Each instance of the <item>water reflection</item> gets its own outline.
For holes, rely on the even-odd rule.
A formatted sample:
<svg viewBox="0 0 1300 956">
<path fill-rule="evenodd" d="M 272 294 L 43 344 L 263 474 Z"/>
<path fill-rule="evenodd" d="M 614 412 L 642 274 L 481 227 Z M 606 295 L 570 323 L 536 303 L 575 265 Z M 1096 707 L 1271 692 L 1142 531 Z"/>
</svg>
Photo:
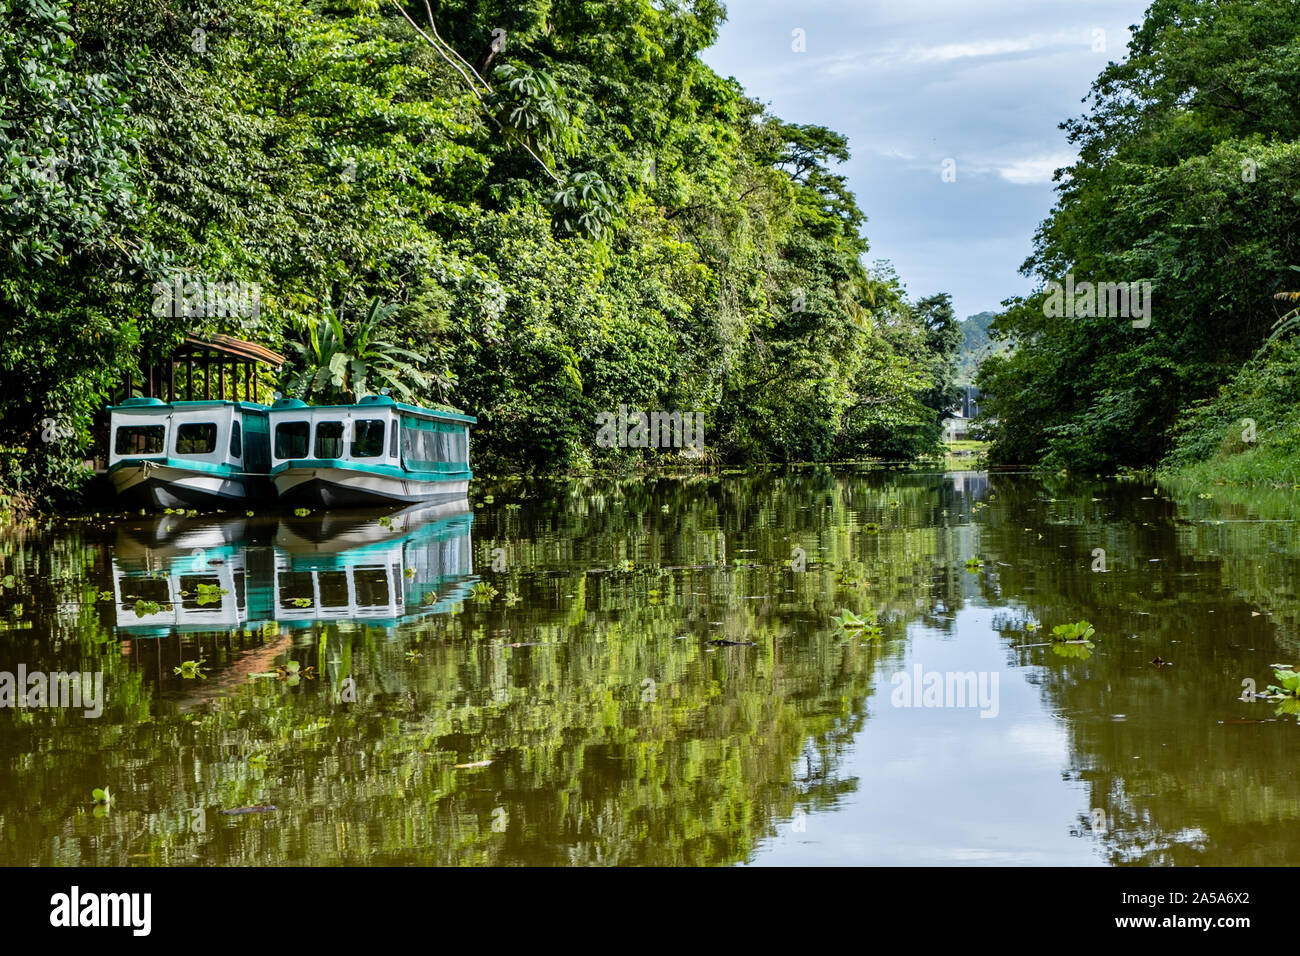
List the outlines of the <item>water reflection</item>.
<svg viewBox="0 0 1300 956">
<path fill-rule="evenodd" d="M 422 617 L 455 609 L 478 579 L 473 574 L 470 533 L 472 518 L 466 502 L 454 502 L 383 515 L 349 513 L 262 520 L 257 526 L 247 518 L 216 522 L 167 516 L 119 531 L 112 560 L 116 630 L 128 637 L 163 637 L 178 633 L 260 628 L 273 621 L 300 629 L 324 622 L 357 621 L 390 626 L 412 623 Z"/>
<path fill-rule="evenodd" d="M 0 665 L 104 671 L 105 716 L 0 708 L 0 862 L 26 864 L 526 863 L 723 864 L 752 862 L 1275 863 L 1293 860 L 1300 812 L 1296 717 L 1239 697 L 1244 676 L 1268 684 L 1273 662 L 1295 662 L 1300 646 L 1300 498 L 1155 488 L 1130 482 L 965 474 L 940 476 L 808 468 L 677 479 L 511 482 L 485 488 L 475 509 L 415 515 L 128 519 L 24 531 L 1 542 Z M 940 706 L 894 700 L 897 675 L 967 675 L 999 691 L 996 706 L 969 707 L 945 686 Z M 1086 619 L 1097 629 L 1090 654 L 1058 653 L 1051 628 Z M 110 785 L 115 807 L 95 817 L 88 793 Z M 223 816 L 219 809 L 274 804 L 275 813 Z M 201 660 L 204 676 L 185 676 L 183 664 Z"/>
</svg>

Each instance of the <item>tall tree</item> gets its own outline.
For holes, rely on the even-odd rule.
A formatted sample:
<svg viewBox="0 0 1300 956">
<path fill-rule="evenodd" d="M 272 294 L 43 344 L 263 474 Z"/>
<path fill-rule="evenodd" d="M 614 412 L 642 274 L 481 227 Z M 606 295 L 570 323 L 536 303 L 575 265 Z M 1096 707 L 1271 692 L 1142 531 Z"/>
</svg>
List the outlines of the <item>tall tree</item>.
<svg viewBox="0 0 1300 956">
<path fill-rule="evenodd" d="M 1064 318 L 1045 308 L 1046 290 L 1012 302 L 994 323 L 994 333 L 1015 338 L 1016 352 L 986 361 L 979 376 L 987 410 L 996 418 L 994 456 L 1004 461 L 1039 461 L 1082 469 L 1155 464 L 1170 446 L 1169 425 L 1188 404 L 1211 394 L 1257 349 L 1278 315 L 1272 296 L 1297 258 L 1295 229 L 1300 203 L 1290 184 L 1300 172 L 1300 117 L 1293 108 L 1300 90 L 1300 24 L 1292 0 L 1156 0 L 1130 41 L 1127 60 L 1109 65 L 1093 84 L 1088 114 L 1064 125 L 1080 159 L 1062 175 L 1057 205 L 1039 230 L 1024 271 L 1042 281 L 1151 283 L 1150 320 L 1123 315 Z"/>
</svg>

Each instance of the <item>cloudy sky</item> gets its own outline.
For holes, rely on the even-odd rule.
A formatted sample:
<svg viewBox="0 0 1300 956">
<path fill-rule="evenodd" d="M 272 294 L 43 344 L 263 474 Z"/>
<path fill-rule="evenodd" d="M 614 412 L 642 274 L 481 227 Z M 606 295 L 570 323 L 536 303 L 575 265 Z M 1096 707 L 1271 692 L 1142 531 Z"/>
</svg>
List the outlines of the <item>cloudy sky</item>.
<svg viewBox="0 0 1300 956">
<path fill-rule="evenodd" d="M 868 218 L 869 259 L 890 259 L 914 298 L 942 291 L 951 292 L 958 317 L 996 308 L 1005 297 L 1029 291 L 1031 283 L 1017 271 L 1031 249 L 1032 234 L 1054 203 L 1052 172 L 1074 158 L 1058 123 L 1082 112 L 1089 85 L 1107 61 L 1124 58 L 1131 25 L 1139 23 L 1149 0 L 728 0 L 729 19 L 704 59 L 721 74 L 733 76 L 785 121 L 825 125 L 849 136 L 852 159 L 842 167 Z M 945 160 L 954 173 L 944 182 Z"/>
</svg>

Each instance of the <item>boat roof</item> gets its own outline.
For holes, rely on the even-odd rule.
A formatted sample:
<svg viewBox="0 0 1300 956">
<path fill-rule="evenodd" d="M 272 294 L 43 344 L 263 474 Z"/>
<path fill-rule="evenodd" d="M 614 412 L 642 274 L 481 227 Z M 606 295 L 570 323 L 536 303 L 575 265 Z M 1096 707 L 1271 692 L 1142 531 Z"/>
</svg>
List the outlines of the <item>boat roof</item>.
<svg viewBox="0 0 1300 956">
<path fill-rule="evenodd" d="M 206 407 L 236 407 L 245 411 L 264 412 L 269 411 L 269 406 L 251 402 L 214 399 L 166 402 L 156 398 L 144 398 L 134 397 L 125 400 L 121 404 L 107 407 L 109 411 L 169 410 L 191 410 Z"/>
<path fill-rule="evenodd" d="M 365 409 L 380 406 L 392 407 L 403 413 L 427 418 L 447 420 L 477 425 L 477 417 L 450 411 L 430 409 L 397 401 L 386 395 L 366 395 L 356 403 L 331 405 L 311 405 L 296 399 L 280 399 L 270 408 L 275 411 L 294 409 L 320 410 L 327 409 Z"/>
</svg>

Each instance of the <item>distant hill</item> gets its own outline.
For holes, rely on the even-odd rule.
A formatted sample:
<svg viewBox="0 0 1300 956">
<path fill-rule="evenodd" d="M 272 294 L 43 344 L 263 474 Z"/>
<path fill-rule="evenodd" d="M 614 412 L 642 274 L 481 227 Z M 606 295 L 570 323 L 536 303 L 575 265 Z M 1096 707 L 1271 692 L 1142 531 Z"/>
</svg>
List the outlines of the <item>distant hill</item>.
<svg viewBox="0 0 1300 956">
<path fill-rule="evenodd" d="M 969 316 L 960 324 L 963 335 L 963 341 L 958 357 L 956 383 L 960 385 L 972 384 L 977 369 L 985 357 L 1005 351 L 1007 347 L 1006 342 L 991 342 L 988 332 L 989 325 L 997 313 L 987 311 Z"/>
</svg>

